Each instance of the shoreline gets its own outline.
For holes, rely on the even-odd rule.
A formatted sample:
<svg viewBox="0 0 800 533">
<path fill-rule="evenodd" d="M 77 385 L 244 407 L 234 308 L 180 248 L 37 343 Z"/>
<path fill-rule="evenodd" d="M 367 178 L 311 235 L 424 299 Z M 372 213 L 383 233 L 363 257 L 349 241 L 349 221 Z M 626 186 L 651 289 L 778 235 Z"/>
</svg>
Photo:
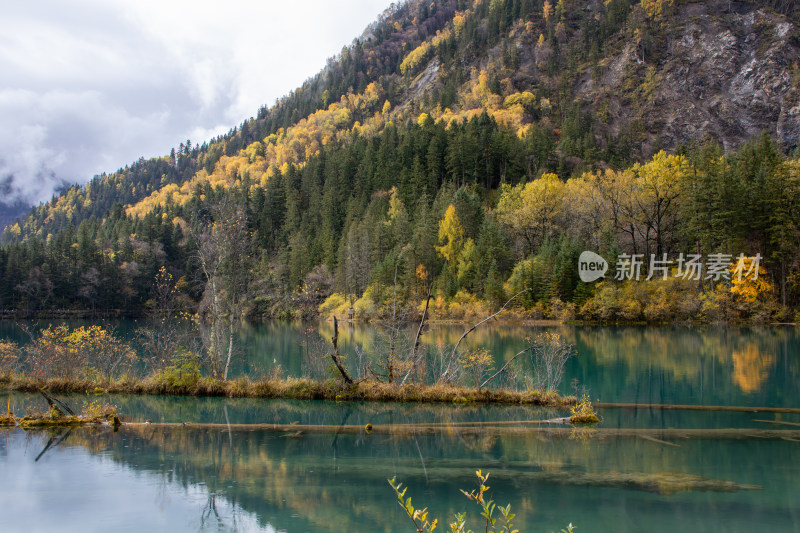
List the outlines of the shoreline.
<svg viewBox="0 0 800 533">
<path fill-rule="evenodd" d="M 637 326 L 659 327 L 666 326 L 701 327 L 712 326 L 800 326 L 800 322 L 740 320 L 716 321 L 695 321 L 675 320 L 658 321 L 624 320 L 606 321 L 573 319 L 567 320 L 513 317 L 507 318 L 497 317 L 492 320 L 493 325 L 508 326 L 551 327 L 556 326 L 597 326 L 604 327 Z M 140 320 L 144 315 L 127 315 L 120 312 L 97 313 L 93 316 L 91 311 L 77 311 L 29 314 L 0 310 L 0 321 L 73 320 L 105 321 L 110 320 Z M 246 321 L 251 325 L 255 325 L 279 322 L 330 323 L 334 317 L 318 315 L 312 318 L 263 318 Z M 481 315 L 472 317 L 427 319 L 425 324 L 433 326 L 460 326 L 469 327 L 485 316 Z M 391 320 L 377 317 L 366 319 L 337 318 L 340 324 L 365 325 L 386 323 Z M 409 319 L 402 322 L 412 325 L 418 325 L 419 319 Z"/>
</svg>

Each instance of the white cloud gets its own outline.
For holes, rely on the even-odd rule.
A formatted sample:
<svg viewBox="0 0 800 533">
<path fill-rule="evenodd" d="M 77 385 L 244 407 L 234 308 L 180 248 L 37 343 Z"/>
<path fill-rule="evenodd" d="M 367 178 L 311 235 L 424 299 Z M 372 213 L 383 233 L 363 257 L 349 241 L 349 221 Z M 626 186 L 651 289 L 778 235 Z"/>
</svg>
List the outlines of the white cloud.
<svg viewBox="0 0 800 533">
<path fill-rule="evenodd" d="M 72 2 L 47 0 L 7 5 L 0 21 L 0 138 L 0 182 L 13 175 L 13 188 L 18 196 L 32 202 L 48 199 L 61 179 L 79 183 L 98 173 L 114 170 L 141 157 L 162 155 L 189 137 L 196 144 L 224 132 L 293 89 L 324 66 L 326 58 L 338 53 L 389 5 L 389 0 L 297 0 L 292 3 L 236 0 L 223 4 L 216 2 L 141 0 L 76 0 Z"/>
</svg>

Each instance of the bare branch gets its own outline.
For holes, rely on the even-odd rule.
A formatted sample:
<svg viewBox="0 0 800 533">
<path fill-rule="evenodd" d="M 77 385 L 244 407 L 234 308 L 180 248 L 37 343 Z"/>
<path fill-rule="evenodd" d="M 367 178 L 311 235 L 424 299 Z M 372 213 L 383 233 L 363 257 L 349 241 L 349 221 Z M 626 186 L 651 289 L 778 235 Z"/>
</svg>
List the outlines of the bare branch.
<svg viewBox="0 0 800 533">
<path fill-rule="evenodd" d="M 496 377 L 506 370 L 513 361 L 519 356 L 526 352 L 531 348 L 526 348 L 521 351 L 514 356 L 507 362 L 506 362 L 504 366 L 494 374 L 488 378 L 480 385 L 479 389 L 486 387 L 489 382 L 490 382 Z"/>
<path fill-rule="evenodd" d="M 526 288 L 516 294 L 505 303 L 500 310 L 488 317 L 473 325 L 472 327 L 465 331 L 455 346 L 450 356 L 447 367 L 439 380 L 446 381 L 449 379 L 452 366 L 456 358 L 458 348 L 461 343 L 467 336 L 471 332 L 484 323 L 494 318 L 503 312 L 513 300 L 522 294 L 531 290 Z"/>
<path fill-rule="evenodd" d="M 420 340 L 424 327 L 430 300 L 432 296 L 433 284 L 430 283 L 425 306 L 423 313 L 413 346 L 412 353 L 412 364 L 401 382 L 401 386 L 405 383 L 412 372 L 416 367 L 418 363 L 418 351 Z"/>
</svg>

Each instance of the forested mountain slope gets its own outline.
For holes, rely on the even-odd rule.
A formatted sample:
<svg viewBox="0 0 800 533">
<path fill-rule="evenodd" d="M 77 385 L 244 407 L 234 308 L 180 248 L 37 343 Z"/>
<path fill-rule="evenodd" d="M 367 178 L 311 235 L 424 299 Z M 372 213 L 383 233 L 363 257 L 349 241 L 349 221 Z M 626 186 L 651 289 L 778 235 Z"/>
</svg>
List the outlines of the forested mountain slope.
<svg viewBox="0 0 800 533">
<path fill-rule="evenodd" d="M 758 292 L 789 306 L 797 301 L 797 161 L 790 158 L 800 139 L 800 35 L 794 2 L 673 2 L 665 0 L 443 0 L 411 1 L 394 6 L 302 87 L 223 136 L 198 146 L 188 141 L 163 159 L 144 160 L 66 191 L 3 232 L 1 305 L 7 309 L 99 308 L 138 312 L 153 298 L 152 281 L 161 265 L 173 273 L 188 307 L 201 300 L 211 275 L 197 265 L 205 240 L 216 235 L 220 280 L 235 268 L 249 273 L 239 289 L 253 296 L 238 312 L 268 317 L 312 310 L 333 291 L 341 296 L 328 302 L 328 310 L 359 299 L 363 316 L 380 315 L 387 285 L 399 285 L 401 299 L 413 308 L 433 280 L 442 300 L 437 305 L 443 314 L 458 315 L 449 303 L 477 306 L 497 303 L 519 287 L 533 288 L 521 302 L 528 309 L 553 313 L 551 302 L 572 303 L 567 312 L 602 318 L 659 319 L 677 314 L 692 316 L 698 310 L 670 308 L 648 311 L 649 295 L 631 309 L 592 310 L 604 286 L 579 283 L 575 266 L 580 249 L 674 254 L 685 251 L 762 254 L 770 286 Z M 242 223 L 248 246 L 246 258 L 225 254 L 222 228 Z M 742 223 L 741 210 L 754 215 L 749 224 Z M 714 287 L 698 284 L 702 295 Z"/>
</svg>

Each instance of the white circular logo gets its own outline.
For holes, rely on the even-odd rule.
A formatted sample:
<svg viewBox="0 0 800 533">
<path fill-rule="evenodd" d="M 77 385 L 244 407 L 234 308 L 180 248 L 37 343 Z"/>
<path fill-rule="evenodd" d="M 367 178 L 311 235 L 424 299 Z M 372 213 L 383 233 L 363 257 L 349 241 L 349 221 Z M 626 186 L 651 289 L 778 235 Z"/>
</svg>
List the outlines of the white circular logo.
<svg viewBox="0 0 800 533">
<path fill-rule="evenodd" d="M 578 263 L 579 271 L 579 276 L 582 281 L 586 283 L 592 282 L 603 277 L 608 269 L 608 263 L 602 256 L 590 251 L 585 251 L 580 254 Z"/>
</svg>

